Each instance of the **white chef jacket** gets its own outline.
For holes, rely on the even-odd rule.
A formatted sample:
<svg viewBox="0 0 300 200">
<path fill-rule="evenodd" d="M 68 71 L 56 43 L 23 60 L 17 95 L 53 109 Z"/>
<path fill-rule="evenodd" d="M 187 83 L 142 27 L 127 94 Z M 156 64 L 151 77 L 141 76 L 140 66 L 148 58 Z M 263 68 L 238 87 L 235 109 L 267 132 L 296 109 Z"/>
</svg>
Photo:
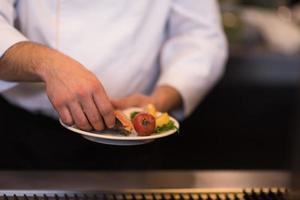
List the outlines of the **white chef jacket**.
<svg viewBox="0 0 300 200">
<path fill-rule="evenodd" d="M 221 75 L 226 57 L 226 42 L 220 21 L 217 0 L 88 0 L 0 0 L 0 57 L 10 47 L 18 42 L 28 40 L 40 43 L 58 50 L 80 62 L 97 76 L 111 98 L 119 98 L 135 93 L 149 94 L 155 86 L 167 84 L 177 89 L 183 97 L 183 114 L 188 116 Z M 45 92 L 45 87 L 43 83 L 13 82 L 0 81 L 0 90 L 3 96 L 12 103 L 33 112 L 40 112 L 57 118 L 57 115 L 50 103 Z"/>
</svg>

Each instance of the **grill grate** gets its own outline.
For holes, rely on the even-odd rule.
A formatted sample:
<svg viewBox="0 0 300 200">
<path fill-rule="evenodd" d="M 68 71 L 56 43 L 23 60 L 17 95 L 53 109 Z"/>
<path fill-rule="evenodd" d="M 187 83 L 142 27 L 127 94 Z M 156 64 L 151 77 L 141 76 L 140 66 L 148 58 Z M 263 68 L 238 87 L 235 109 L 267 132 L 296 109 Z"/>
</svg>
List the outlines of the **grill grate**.
<svg viewBox="0 0 300 200">
<path fill-rule="evenodd" d="M 246 189 L 241 192 L 211 192 L 207 191 L 199 192 L 180 192 L 176 193 L 172 192 L 141 192 L 143 191 L 135 192 L 108 192 L 86 193 L 79 192 L 51 193 L 39 194 L 41 193 L 20 193 L 16 194 L 6 193 L 0 193 L 0 200 L 287 200 L 286 196 L 287 192 L 286 189 Z"/>
</svg>

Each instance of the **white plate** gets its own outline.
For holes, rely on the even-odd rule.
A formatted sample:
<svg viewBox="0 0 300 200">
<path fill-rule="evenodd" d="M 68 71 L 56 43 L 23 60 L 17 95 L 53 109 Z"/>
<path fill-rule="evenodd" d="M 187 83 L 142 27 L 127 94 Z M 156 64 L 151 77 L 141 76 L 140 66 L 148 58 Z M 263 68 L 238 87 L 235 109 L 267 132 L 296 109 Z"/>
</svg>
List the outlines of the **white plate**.
<svg viewBox="0 0 300 200">
<path fill-rule="evenodd" d="M 168 136 L 173 134 L 178 131 L 176 129 L 157 134 L 155 134 L 148 136 L 137 136 L 136 132 L 134 131 L 129 135 L 127 136 L 123 135 L 119 132 L 108 129 L 103 131 L 84 131 L 79 129 L 74 126 L 69 126 L 65 124 L 60 120 L 59 120 L 62 126 L 72 131 L 80 134 L 85 138 L 94 142 L 113 145 L 136 145 L 145 144 L 153 141 L 156 139 Z M 130 118 L 130 114 L 135 111 L 141 111 L 141 109 L 139 108 L 130 108 L 123 111 L 125 115 L 129 118 Z M 174 123 L 177 128 L 179 128 L 179 124 L 177 120 L 172 117 L 169 118 L 174 122 Z"/>
</svg>

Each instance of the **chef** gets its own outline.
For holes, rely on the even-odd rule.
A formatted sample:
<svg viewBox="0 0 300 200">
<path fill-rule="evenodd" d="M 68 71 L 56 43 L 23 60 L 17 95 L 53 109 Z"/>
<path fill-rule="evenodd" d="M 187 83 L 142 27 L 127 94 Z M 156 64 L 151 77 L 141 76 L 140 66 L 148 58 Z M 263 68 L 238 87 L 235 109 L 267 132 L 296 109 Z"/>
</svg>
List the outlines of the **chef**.
<svg viewBox="0 0 300 200">
<path fill-rule="evenodd" d="M 16 107 L 27 113 L 28 118 L 36 115 L 48 120 L 61 118 L 63 122 L 69 125 L 75 124 L 83 130 L 102 130 L 108 127 L 113 127 L 115 122 L 113 109 L 122 109 L 133 106 L 143 106 L 149 103 L 154 104 L 161 111 L 171 111 L 179 118 L 183 118 L 189 115 L 222 74 L 224 62 L 226 58 L 226 41 L 223 32 L 216 0 L 140 0 L 136 1 L 114 0 L 45 0 L 41 1 L 29 0 L 0 0 L 0 92 L 12 109 Z M 15 120 L 23 121 L 16 116 Z"/>
</svg>

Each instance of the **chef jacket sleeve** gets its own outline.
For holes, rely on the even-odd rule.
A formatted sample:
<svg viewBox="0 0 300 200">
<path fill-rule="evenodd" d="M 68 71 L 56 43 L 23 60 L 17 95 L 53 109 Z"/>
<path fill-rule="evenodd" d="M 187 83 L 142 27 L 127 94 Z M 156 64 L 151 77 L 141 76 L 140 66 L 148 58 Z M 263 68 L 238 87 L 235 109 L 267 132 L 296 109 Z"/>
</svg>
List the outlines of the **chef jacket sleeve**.
<svg viewBox="0 0 300 200">
<path fill-rule="evenodd" d="M 182 97 L 183 101 L 183 106 L 174 113 L 179 118 L 183 118 L 189 115 L 221 76 L 227 56 L 227 44 L 221 23 L 218 4 L 216 0 L 174 0 L 171 7 L 166 33 L 166 39 L 161 51 L 160 58 L 161 73 L 156 85 L 168 85 L 173 87 L 178 90 Z"/>
<path fill-rule="evenodd" d="M 20 33 L 15 27 L 14 29 L 14 21 L 16 17 L 16 13 L 15 6 L 16 1 L 14 0 L 1 0 L 0 3 L 0 59 L 6 51 L 8 49 L 15 44 L 19 42 L 28 40 L 25 36 Z M 18 83 L 0 80 L 0 92 L 12 88 Z"/>
</svg>

